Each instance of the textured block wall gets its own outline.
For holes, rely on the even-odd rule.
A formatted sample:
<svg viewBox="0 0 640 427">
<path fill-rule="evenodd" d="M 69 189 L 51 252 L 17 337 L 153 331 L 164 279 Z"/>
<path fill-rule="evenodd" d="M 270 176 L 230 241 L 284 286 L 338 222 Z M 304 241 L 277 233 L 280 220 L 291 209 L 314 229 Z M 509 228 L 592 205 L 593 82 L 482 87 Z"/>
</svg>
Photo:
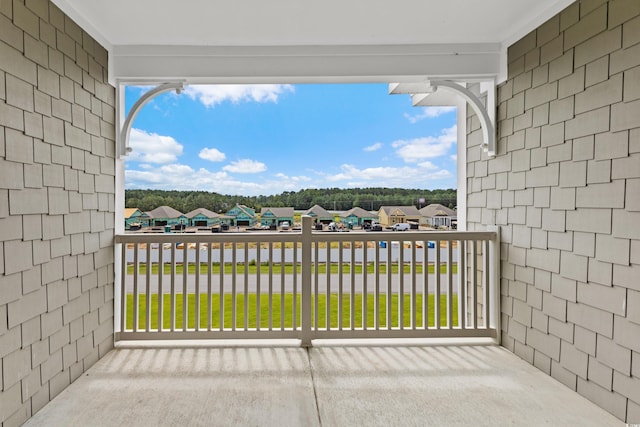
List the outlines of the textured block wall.
<svg viewBox="0 0 640 427">
<path fill-rule="evenodd" d="M 498 156 L 488 160 L 479 148 L 482 139 L 477 118 L 469 115 L 468 174 L 468 221 L 470 230 L 483 229 L 485 225 L 496 224 L 502 227 L 501 293 L 503 346 L 626 422 L 640 423 L 640 0 L 583 0 L 575 3 L 508 49 L 508 80 L 498 89 Z"/>
<path fill-rule="evenodd" d="M 0 0 L 0 423 L 4 426 L 20 424 L 59 393 L 113 346 L 113 248 L 115 196 L 114 123 L 115 90 L 107 82 L 107 52 L 48 0 Z"/>
</svg>

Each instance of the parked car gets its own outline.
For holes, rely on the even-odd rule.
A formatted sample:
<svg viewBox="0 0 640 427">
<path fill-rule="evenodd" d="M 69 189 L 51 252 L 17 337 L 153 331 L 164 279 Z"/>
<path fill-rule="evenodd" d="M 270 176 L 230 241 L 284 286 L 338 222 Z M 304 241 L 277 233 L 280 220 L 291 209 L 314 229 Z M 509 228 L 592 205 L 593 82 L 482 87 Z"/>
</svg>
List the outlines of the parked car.
<svg viewBox="0 0 640 427">
<path fill-rule="evenodd" d="M 382 225 L 378 223 L 371 223 L 370 228 L 371 231 L 382 231 L 383 229 Z"/>
<path fill-rule="evenodd" d="M 289 230 L 290 226 L 289 222 L 287 221 L 283 221 L 280 225 L 281 229 L 284 230 Z"/>
<path fill-rule="evenodd" d="M 392 226 L 392 230 L 395 231 L 408 231 L 410 228 L 410 224 L 406 223 L 397 223 Z"/>
</svg>

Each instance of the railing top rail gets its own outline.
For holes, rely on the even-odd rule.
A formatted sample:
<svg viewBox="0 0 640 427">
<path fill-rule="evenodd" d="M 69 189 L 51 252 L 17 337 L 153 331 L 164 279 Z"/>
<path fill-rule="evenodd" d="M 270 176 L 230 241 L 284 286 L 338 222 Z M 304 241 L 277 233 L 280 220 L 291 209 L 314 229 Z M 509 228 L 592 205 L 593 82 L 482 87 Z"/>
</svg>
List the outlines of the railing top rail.
<svg viewBox="0 0 640 427">
<path fill-rule="evenodd" d="M 314 232 L 311 238 L 315 241 L 352 241 L 365 240 L 370 241 L 374 240 L 385 241 L 391 240 L 396 241 L 445 241 L 468 240 L 490 240 L 496 237 L 496 232 L 467 232 L 445 231 L 413 231 L 391 232 L 386 231 L 378 232 L 357 232 Z"/>
<path fill-rule="evenodd" d="M 251 233 L 247 232 L 237 233 L 213 233 L 209 234 L 199 233 L 153 233 L 131 234 L 120 234 L 115 236 L 115 243 L 179 243 L 183 242 L 196 243 L 223 243 L 236 242 L 240 243 L 269 242 L 300 242 L 302 237 L 301 233 L 292 232 L 282 233 L 259 233 L 261 232 Z"/>
<path fill-rule="evenodd" d="M 120 234 L 115 236 L 115 243 L 178 243 L 182 242 L 203 243 L 223 243 L 236 242 L 240 243 L 265 242 L 302 242 L 302 232 L 286 232 L 282 233 L 266 232 L 247 232 L 233 233 L 158 233 Z M 425 240 L 438 241 L 477 240 L 493 240 L 498 233 L 490 231 L 467 231 L 463 232 L 457 231 L 431 231 L 373 232 L 356 231 L 346 232 L 325 232 L 313 231 L 312 236 L 312 241 L 370 241 L 375 240 L 386 241 L 390 240 L 399 241 L 421 241 Z"/>
</svg>

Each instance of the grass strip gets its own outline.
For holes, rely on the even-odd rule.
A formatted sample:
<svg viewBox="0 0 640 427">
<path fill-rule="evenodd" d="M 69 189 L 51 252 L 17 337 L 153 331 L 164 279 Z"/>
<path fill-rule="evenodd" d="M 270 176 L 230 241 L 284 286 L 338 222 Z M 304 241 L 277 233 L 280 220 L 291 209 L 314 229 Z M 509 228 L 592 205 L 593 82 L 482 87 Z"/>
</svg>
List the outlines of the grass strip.
<svg viewBox="0 0 640 427">
<path fill-rule="evenodd" d="M 284 295 L 284 305 L 281 304 L 281 294 L 274 294 L 271 302 L 273 327 L 278 329 L 282 325 L 286 328 L 292 328 L 295 315 L 298 328 L 300 324 L 301 299 L 300 294 L 296 296 L 296 312 L 293 311 L 294 295 L 289 293 Z M 257 294 L 248 294 L 248 328 L 257 328 Z M 212 294 L 211 303 L 211 324 L 213 329 L 220 329 L 220 294 Z M 187 328 L 195 328 L 196 311 L 196 294 L 191 293 L 187 295 Z M 232 327 L 232 295 L 226 292 L 223 297 L 224 315 L 223 320 L 225 329 Z M 330 303 L 329 322 L 332 328 L 338 328 L 338 312 L 339 294 L 330 294 Z M 269 299 L 267 294 L 260 294 L 260 328 L 268 328 Z M 326 328 L 327 320 L 327 294 L 319 294 L 318 299 L 319 328 Z M 150 330 L 158 330 L 158 294 L 152 294 L 150 301 Z M 355 294 L 353 299 L 354 315 L 354 328 L 362 328 L 362 294 Z M 243 294 L 237 294 L 236 299 L 236 328 L 244 328 L 244 315 L 245 299 Z M 163 329 L 169 329 L 171 325 L 171 294 L 163 294 Z M 174 305 L 176 316 L 175 328 L 181 329 L 184 321 L 183 310 L 183 294 L 176 294 Z M 198 314 L 201 329 L 207 327 L 208 307 L 207 294 L 200 294 L 200 310 Z M 350 328 L 350 313 L 351 301 L 348 295 L 343 295 L 342 304 L 342 328 Z M 141 294 L 138 303 L 138 329 L 145 329 L 147 297 Z M 399 301 L 397 293 L 392 295 L 390 321 L 392 327 L 399 327 Z M 375 300 L 373 294 L 367 294 L 367 328 L 374 327 Z M 387 326 L 387 311 L 386 294 L 380 294 L 378 303 L 381 328 Z M 429 294 L 427 300 L 427 310 L 428 326 L 435 326 L 435 295 Z M 403 323 L 405 327 L 411 327 L 411 295 L 404 295 Z M 133 326 L 133 294 L 128 294 L 126 300 L 126 328 L 130 330 Z M 447 325 L 447 295 L 440 295 L 440 325 Z M 419 294 L 416 299 L 416 325 L 422 325 L 422 313 L 423 297 Z M 452 301 L 453 313 L 453 327 L 458 326 L 457 317 L 458 298 L 455 294 Z M 312 311 L 316 301 L 312 300 Z M 312 324 L 315 314 L 312 312 Z"/>
</svg>

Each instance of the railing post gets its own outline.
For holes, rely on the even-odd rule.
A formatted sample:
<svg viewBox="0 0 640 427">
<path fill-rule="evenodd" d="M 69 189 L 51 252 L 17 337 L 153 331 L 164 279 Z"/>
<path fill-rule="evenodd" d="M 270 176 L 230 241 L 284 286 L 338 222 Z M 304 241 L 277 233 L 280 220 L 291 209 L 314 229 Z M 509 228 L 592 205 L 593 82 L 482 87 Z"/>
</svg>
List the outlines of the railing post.
<svg viewBox="0 0 640 427">
<path fill-rule="evenodd" d="M 500 266 L 501 262 L 500 245 L 501 239 L 499 226 L 489 226 L 486 230 L 496 233 L 493 239 L 489 242 L 490 269 L 489 276 L 490 302 L 491 306 L 491 319 L 489 319 L 489 325 L 494 327 L 496 331 L 496 344 L 501 345 L 501 294 L 500 289 L 501 273 Z"/>
<path fill-rule="evenodd" d="M 301 331 L 300 336 L 301 342 L 301 346 L 306 347 L 311 347 L 311 273 L 312 221 L 312 217 L 307 215 L 302 215 L 302 237 L 301 242 L 302 246 L 301 263 L 301 297 L 302 301 L 301 308 Z"/>
</svg>

